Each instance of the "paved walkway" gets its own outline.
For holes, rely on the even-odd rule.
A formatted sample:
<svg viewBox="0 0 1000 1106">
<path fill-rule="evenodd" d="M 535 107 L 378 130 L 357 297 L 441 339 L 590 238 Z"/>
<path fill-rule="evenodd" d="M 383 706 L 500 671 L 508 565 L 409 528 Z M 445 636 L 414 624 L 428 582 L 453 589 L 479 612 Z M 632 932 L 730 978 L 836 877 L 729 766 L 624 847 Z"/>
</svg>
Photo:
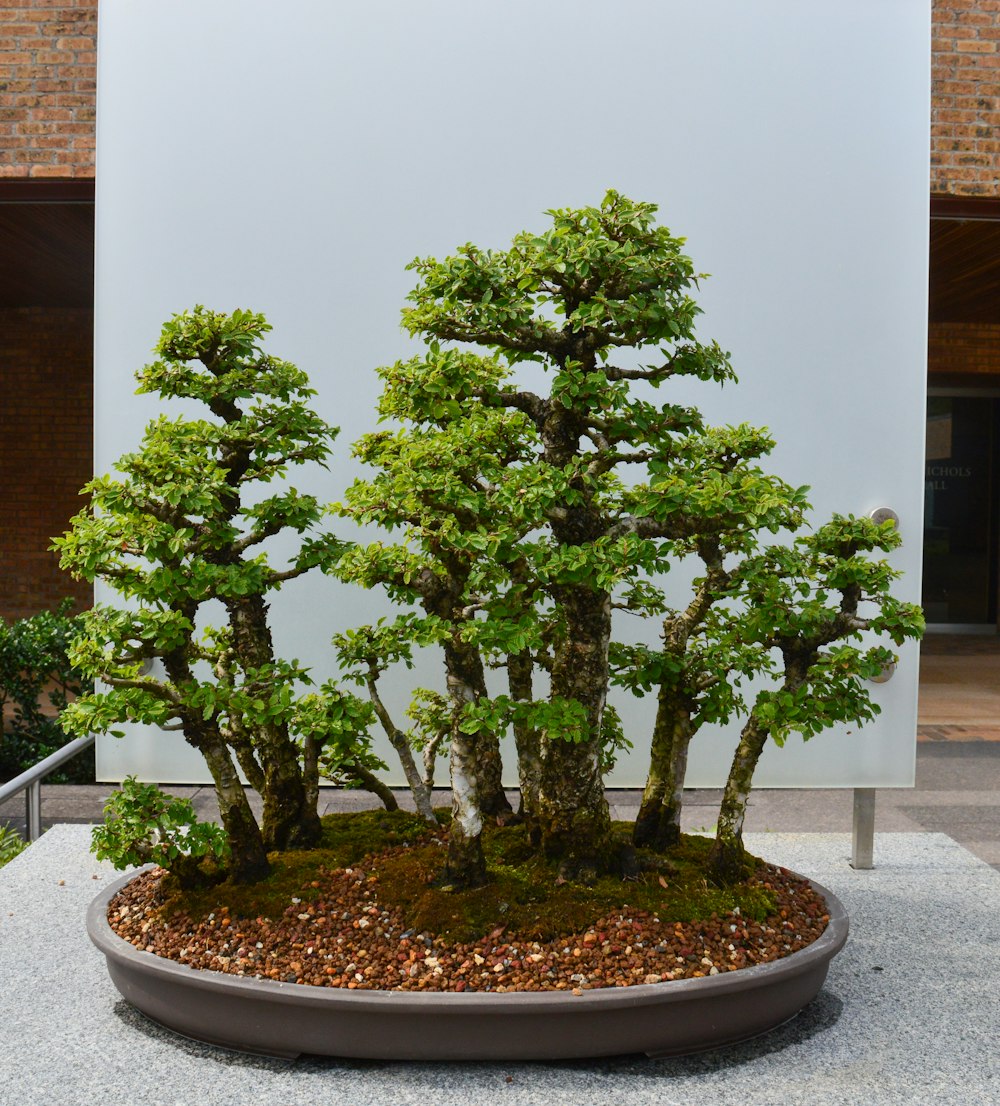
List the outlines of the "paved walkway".
<svg viewBox="0 0 1000 1106">
<path fill-rule="evenodd" d="M 996 921 L 1000 911 L 1000 876 L 940 834 L 882 834 L 875 839 L 881 863 L 874 871 L 855 871 L 845 862 L 851 846 L 847 834 L 750 835 L 747 846 L 773 861 L 809 875 L 836 894 L 848 911 L 852 934 L 816 999 L 795 1019 L 757 1040 L 688 1057 L 658 1060 L 635 1056 L 554 1062 L 476 1063 L 373 1062 L 304 1057 L 294 1062 L 237 1054 L 177 1037 L 136 1013 L 115 991 L 102 958 L 88 940 L 82 921 L 87 905 L 114 872 L 88 854 L 86 828 L 62 825 L 0 871 L 0 1025 L 4 1026 L 2 1103 L 37 1106 L 312 1106 L 318 1102 L 361 1106 L 471 1106 L 483 1102 L 505 1106 L 592 1106 L 601 1102 L 635 1106 L 996 1106 L 1000 1099 L 996 1058 L 996 981 L 1000 974 Z"/>
<path fill-rule="evenodd" d="M 939 740 L 919 743 L 915 789 L 883 789 L 877 792 L 876 825 L 877 832 L 943 832 L 1000 871 L 1000 742 Z M 747 832 L 849 832 L 852 824 L 852 792 L 848 790 L 758 790 L 752 793 L 746 826 Z M 97 822 L 101 817 L 101 809 L 113 785 L 89 786 L 55 785 L 43 787 L 43 825 Z M 686 794 L 684 823 L 686 830 L 707 830 L 714 825 L 721 792 L 693 789 Z M 324 788 L 321 793 L 322 813 L 378 805 L 370 795 Z M 201 817 L 213 819 L 218 813 L 211 787 L 169 787 L 171 793 L 191 797 Z M 608 794 L 616 818 L 633 819 L 638 805 L 638 791 L 613 791 Z M 24 831 L 24 803 L 19 798 L 0 806 L 0 822 L 7 821 Z M 410 796 L 400 793 L 400 802 L 406 806 Z M 446 793 L 441 791 L 440 803 L 447 803 Z"/>
</svg>

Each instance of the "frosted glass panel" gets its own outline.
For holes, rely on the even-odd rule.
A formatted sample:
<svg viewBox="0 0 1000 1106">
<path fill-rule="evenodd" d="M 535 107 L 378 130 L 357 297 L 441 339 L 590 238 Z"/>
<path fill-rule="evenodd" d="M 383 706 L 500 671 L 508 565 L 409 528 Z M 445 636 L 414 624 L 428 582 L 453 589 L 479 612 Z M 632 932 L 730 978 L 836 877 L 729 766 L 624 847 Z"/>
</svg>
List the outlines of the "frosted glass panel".
<svg viewBox="0 0 1000 1106">
<path fill-rule="evenodd" d="M 101 472 L 136 441 L 156 402 L 133 394 L 132 371 L 144 362 L 166 316 L 196 303 L 263 310 L 275 327 L 269 348 L 311 374 L 323 416 L 344 428 L 344 448 L 308 489 L 334 500 L 353 476 L 346 443 L 374 424 L 375 367 L 412 352 L 397 315 L 414 280 L 403 268 L 414 255 L 443 255 L 465 241 L 502 247 L 521 227 L 542 225 L 544 208 L 596 203 L 608 187 L 660 204 L 662 221 L 686 238 L 697 269 L 714 274 L 703 286 L 701 332 L 731 351 L 741 384 L 681 388 L 716 421 L 748 421 L 770 426 L 780 442 L 772 464 L 796 484 L 811 483 L 818 517 L 890 505 L 902 519 L 906 598 L 919 598 L 928 197 L 929 3 L 910 0 L 664 2 L 660 0 L 514 0 L 490 5 L 459 0 L 371 1 L 353 5 L 312 0 L 176 0 L 168 5 L 101 0 L 98 139 L 96 463 Z M 831 733 L 766 755 L 758 782 L 772 786 L 908 785 L 914 768 L 917 650 L 906 649 L 894 680 L 876 690 L 883 716 L 861 733 Z M 273 605 L 277 647 L 327 673 L 332 667 L 331 633 L 385 611 L 381 599 L 307 578 L 288 588 Z M 176 735 L 146 733 L 98 742 L 102 779 L 132 771 L 163 782 L 205 779 L 200 761 Z M 623 694 L 617 701 L 638 753 L 620 762 L 612 783 L 641 785 L 652 709 Z M 691 784 L 720 785 L 731 755 L 732 735 L 700 736 L 692 749 Z M 401 714 L 409 693 L 399 678 L 391 704 Z M 428 662 L 416 680 L 438 683 L 437 667 Z"/>
</svg>

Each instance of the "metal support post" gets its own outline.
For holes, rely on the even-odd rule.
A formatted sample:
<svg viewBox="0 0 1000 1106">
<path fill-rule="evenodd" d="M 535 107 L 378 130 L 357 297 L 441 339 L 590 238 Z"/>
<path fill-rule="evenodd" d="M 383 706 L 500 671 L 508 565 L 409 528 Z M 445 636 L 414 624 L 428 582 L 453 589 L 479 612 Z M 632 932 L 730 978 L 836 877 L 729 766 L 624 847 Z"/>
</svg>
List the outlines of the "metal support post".
<svg viewBox="0 0 1000 1106">
<path fill-rule="evenodd" d="M 41 821 L 41 780 L 37 779 L 26 787 L 26 822 L 27 838 L 29 842 L 35 842 L 42 834 Z"/>
<path fill-rule="evenodd" d="M 876 791 L 872 788 L 855 788 L 853 804 L 853 833 L 851 866 L 856 869 L 868 870 L 873 868 L 874 836 Z"/>
</svg>

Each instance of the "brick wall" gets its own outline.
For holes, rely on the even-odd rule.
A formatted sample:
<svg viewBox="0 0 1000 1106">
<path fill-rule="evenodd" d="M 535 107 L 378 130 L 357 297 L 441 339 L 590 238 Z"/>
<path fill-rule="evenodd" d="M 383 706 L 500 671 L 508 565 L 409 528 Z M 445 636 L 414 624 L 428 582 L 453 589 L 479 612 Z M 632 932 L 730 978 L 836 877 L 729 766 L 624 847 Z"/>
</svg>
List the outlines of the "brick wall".
<svg viewBox="0 0 1000 1106">
<path fill-rule="evenodd" d="M 57 557 L 47 549 L 52 537 L 65 531 L 69 519 L 83 504 L 77 492 L 92 474 L 92 313 L 85 309 L 47 308 L 0 309 L 0 381 L 4 382 L 0 405 L 0 486 L 4 490 L 0 510 L 0 615 L 9 619 L 26 616 L 56 605 L 63 596 L 74 595 L 82 605 L 90 604 L 90 586 L 77 583 L 59 569 Z"/>
<path fill-rule="evenodd" d="M 90 177 L 94 176 L 97 0 L 4 0 L 0 5 L 0 177 Z"/>
<path fill-rule="evenodd" d="M 0 6 L 0 177 L 72 177 L 94 175 L 97 0 L 4 0 Z M 995 168 L 1000 156 L 1000 0 L 933 0 L 932 116 L 931 123 L 931 192 L 941 194 L 999 196 L 1000 186 Z"/>
<path fill-rule="evenodd" d="M 929 327 L 928 356 L 928 368 L 932 378 L 941 374 L 968 376 L 990 375 L 993 379 L 987 382 L 992 385 L 1000 371 L 1000 324 L 993 324 L 932 322 Z"/>
<path fill-rule="evenodd" d="M 1000 0 L 933 0 L 931 159 L 931 193 L 994 197 L 1000 195 L 997 167 L 1000 151 Z"/>
</svg>

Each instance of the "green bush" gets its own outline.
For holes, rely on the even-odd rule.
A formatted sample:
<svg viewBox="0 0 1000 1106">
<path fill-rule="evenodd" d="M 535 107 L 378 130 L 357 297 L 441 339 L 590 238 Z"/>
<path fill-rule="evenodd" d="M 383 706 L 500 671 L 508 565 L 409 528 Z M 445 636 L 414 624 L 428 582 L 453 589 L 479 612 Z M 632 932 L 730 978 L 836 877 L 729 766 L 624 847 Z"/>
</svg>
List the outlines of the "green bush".
<svg viewBox="0 0 1000 1106">
<path fill-rule="evenodd" d="M 206 857 L 223 864 L 230 854 L 226 834 L 221 826 L 199 821 L 190 801 L 161 792 L 155 784 L 141 783 L 131 776 L 124 780 L 120 789 L 111 795 L 104 807 L 105 823 L 93 828 L 93 850 L 98 859 L 111 861 L 118 870 L 151 863 L 170 869 L 183 886 L 197 886 L 206 879 L 200 863 Z"/>
<path fill-rule="evenodd" d="M 69 644 L 79 631 L 76 617 L 69 614 L 74 602 L 68 598 L 54 611 L 44 611 L 34 616 L 9 623 L 0 620 L 0 707 L 4 720 L 0 748 L 0 781 L 9 780 L 57 750 L 70 740 L 61 727 L 58 716 L 69 701 L 84 691 L 92 691 L 92 681 L 85 679 L 71 664 L 67 655 Z M 47 778 L 51 783 L 86 783 L 94 781 L 94 753 L 90 749 Z"/>
<path fill-rule="evenodd" d="M 26 848 L 27 844 L 20 835 L 7 824 L 1 824 L 0 829 L 0 867 L 2 867 Z"/>
</svg>

